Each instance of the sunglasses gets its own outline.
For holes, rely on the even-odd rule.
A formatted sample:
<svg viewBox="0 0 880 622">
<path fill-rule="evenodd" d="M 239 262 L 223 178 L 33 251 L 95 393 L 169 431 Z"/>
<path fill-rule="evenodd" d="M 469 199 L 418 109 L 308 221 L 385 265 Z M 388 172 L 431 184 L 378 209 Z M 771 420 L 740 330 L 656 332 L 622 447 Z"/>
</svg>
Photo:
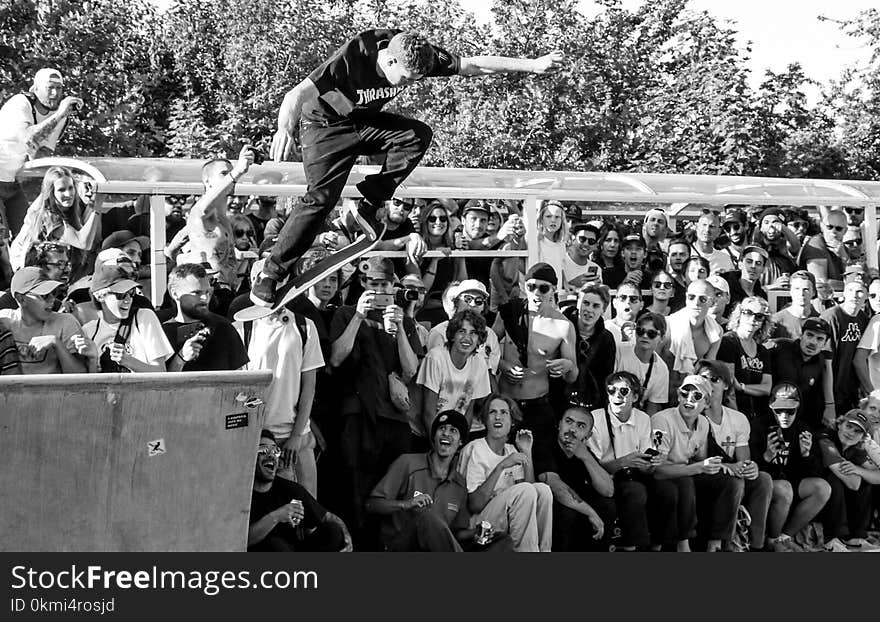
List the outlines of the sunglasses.
<svg viewBox="0 0 880 622">
<path fill-rule="evenodd" d="M 130 290 L 126 292 L 110 292 L 110 295 L 114 296 L 118 300 L 123 300 L 132 299 L 135 295 L 134 290 Z"/>
<path fill-rule="evenodd" d="M 448 217 L 444 215 L 436 216 L 431 215 L 433 216 L 428 216 L 427 221 L 431 223 L 438 222 L 444 223 L 448 222 Z"/>
<path fill-rule="evenodd" d="M 415 204 L 414 202 L 409 202 L 398 199 L 393 199 L 392 202 L 394 206 L 401 207 L 406 211 L 410 211 L 414 208 Z"/>
<path fill-rule="evenodd" d="M 528 292 L 534 292 L 536 289 L 540 294 L 544 295 L 550 292 L 551 287 L 552 286 L 546 283 L 539 284 L 528 282 L 530 283 L 526 283 L 526 288 Z"/>
<path fill-rule="evenodd" d="M 597 243 L 597 239 L 595 237 L 579 235 L 575 237 L 578 242 L 583 244 L 594 245 Z"/>
<path fill-rule="evenodd" d="M 856 214 L 860 215 L 864 212 L 862 208 L 852 208 L 846 207 L 848 208 L 844 208 L 845 212 L 850 215 L 856 215 Z"/>
<path fill-rule="evenodd" d="M 654 281 L 653 284 L 652 284 L 654 288 L 667 289 L 672 289 L 674 285 L 672 282 Z"/>
<path fill-rule="evenodd" d="M 59 261 L 55 262 L 46 262 L 45 265 L 54 267 L 60 269 L 66 269 L 71 265 L 71 261 Z"/>
<path fill-rule="evenodd" d="M 608 394 L 611 396 L 618 395 L 622 397 L 626 397 L 630 393 L 631 389 L 627 386 L 608 386 L 606 389 Z"/>
<path fill-rule="evenodd" d="M 767 314 L 751 310 L 751 309 L 746 308 L 741 310 L 741 315 L 754 317 L 756 321 L 763 321 L 767 318 Z"/>
<path fill-rule="evenodd" d="M 846 227 L 844 226 L 825 225 L 826 229 L 831 230 L 832 230 L 838 233 L 842 233 L 846 231 Z"/>
<path fill-rule="evenodd" d="M 844 245 L 848 247 L 856 247 L 861 246 L 863 240 L 859 239 L 854 239 L 852 240 L 844 241 Z"/>
<path fill-rule="evenodd" d="M 701 213 L 704 214 L 712 214 L 716 216 L 720 216 L 721 214 L 720 210 L 706 208 L 702 208 Z"/>
<path fill-rule="evenodd" d="M 701 391 L 690 385 L 688 385 L 679 389 L 679 395 L 683 398 L 692 397 L 694 401 L 699 401 L 703 399 L 704 395 Z"/>
<path fill-rule="evenodd" d="M 650 339 L 654 339 L 660 335 L 660 333 L 658 330 L 650 328 L 644 328 L 640 326 L 636 328 L 636 335 L 640 337 L 646 336 Z"/>
<path fill-rule="evenodd" d="M 250 230 L 238 229 L 234 229 L 234 233 L 235 237 L 254 237 L 254 231 Z"/>
<path fill-rule="evenodd" d="M 699 304 L 706 304 L 709 300 L 708 296 L 704 295 L 687 294 L 686 296 L 688 301 L 698 300 Z"/>
<path fill-rule="evenodd" d="M 627 295 L 619 294 L 615 296 L 619 301 L 625 302 L 627 301 L 631 303 L 635 303 L 640 301 L 641 297 L 637 295 Z"/>
<path fill-rule="evenodd" d="M 739 223 L 726 223 L 722 226 L 725 231 L 735 232 L 742 229 L 742 225 Z"/>
<path fill-rule="evenodd" d="M 282 454 L 282 450 L 276 446 L 277 447 L 260 447 L 257 451 L 257 455 L 261 457 L 271 455 L 277 458 Z"/>
<path fill-rule="evenodd" d="M 486 300 L 483 296 L 476 296 L 469 294 L 462 294 L 460 297 L 462 301 L 469 305 L 480 306 L 485 304 Z"/>
</svg>

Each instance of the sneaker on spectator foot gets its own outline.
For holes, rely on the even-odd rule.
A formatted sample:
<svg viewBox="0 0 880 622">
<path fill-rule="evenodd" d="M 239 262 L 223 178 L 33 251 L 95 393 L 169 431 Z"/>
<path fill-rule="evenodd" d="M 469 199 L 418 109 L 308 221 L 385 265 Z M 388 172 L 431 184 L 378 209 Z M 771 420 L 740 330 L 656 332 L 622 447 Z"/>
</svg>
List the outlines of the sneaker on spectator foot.
<svg viewBox="0 0 880 622">
<path fill-rule="evenodd" d="M 791 537 L 784 533 L 771 544 L 773 552 L 783 553 L 798 552 L 802 552 L 802 550 L 794 541 Z"/>
<path fill-rule="evenodd" d="M 260 272 L 255 279 L 251 289 L 250 298 L 255 305 L 263 307 L 270 307 L 274 306 L 276 297 L 277 281 Z"/>
<path fill-rule="evenodd" d="M 850 549 L 838 538 L 834 538 L 829 541 L 825 543 L 824 547 L 826 552 L 836 552 L 840 553 L 845 552 L 850 552 Z"/>
<path fill-rule="evenodd" d="M 863 538 L 844 539 L 843 542 L 847 547 L 861 551 L 875 550 L 877 547 L 867 540 Z"/>
</svg>

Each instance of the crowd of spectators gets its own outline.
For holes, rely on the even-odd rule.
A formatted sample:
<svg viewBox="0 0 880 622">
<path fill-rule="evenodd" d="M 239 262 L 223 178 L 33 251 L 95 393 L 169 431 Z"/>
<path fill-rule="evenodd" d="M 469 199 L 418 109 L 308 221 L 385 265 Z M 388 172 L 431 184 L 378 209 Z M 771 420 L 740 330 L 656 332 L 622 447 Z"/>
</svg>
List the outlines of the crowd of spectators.
<svg viewBox="0 0 880 622">
<path fill-rule="evenodd" d="M 519 204 L 509 201 L 394 198 L 385 206 L 385 233 L 374 255 L 344 266 L 278 312 L 250 323 L 234 321 L 288 213 L 275 197 L 237 197 L 234 183 L 254 165 L 255 151 L 245 146 L 235 161 L 212 159 L 202 166 L 203 195 L 166 197 L 167 292 L 163 300 L 150 300 L 148 203 L 144 197 L 104 197 L 90 178 L 60 166 L 47 169 L 38 196 L 29 202 L 14 175 L 26 158 L 53 151 L 68 114 L 82 103 L 63 98 L 60 72 L 43 70 L 28 95 L 15 96 L 0 111 L 0 194 L 4 231 L 0 256 L 0 374 L 172 372 L 257 369 L 272 370 L 256 463 L 248 547 L 253 550 L 538 551 L 607 550 L 732 551 L 867 550 L 880 501 L 880 276 L 867 270 L 861 209 L 824 207 L 813 210 L 742 206 L 702 209 L 694 221 L 679 219 L 674 232 L 664 208 L 652 208 L 641 218 L 591 218 L 586 205 L 548 201 L 539 207 L 533 263 L 491 251 L 526 249 L 526 224 Z M 356 239 L 358 226 L 339 210 L 294 269 L 301 272 Z M 483 256 L 457 256 L 453 250 L 488 250 Z M 257 173 L 257 184 L 275 181 Z"/>
</svg>

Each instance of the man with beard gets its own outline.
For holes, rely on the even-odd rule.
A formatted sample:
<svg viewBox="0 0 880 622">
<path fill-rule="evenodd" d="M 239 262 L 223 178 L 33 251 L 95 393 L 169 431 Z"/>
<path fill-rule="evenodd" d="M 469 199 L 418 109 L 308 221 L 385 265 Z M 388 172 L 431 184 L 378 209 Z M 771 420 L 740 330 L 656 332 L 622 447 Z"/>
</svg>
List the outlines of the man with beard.
<svg viewBox="0 0 880 622">
<path fill-rule="evenodd" d="M 14 95 L 4 103 L 0 111 L 0 221 L 5 221 L 14 236 L 21 227 L 28 208 L 28 201 L 16 177 L 26 161 L 52 155 L 72 113 L 82 110 L 83 99 L 70 96 L 62 98 L 64 85 L 61 73 L 57 69 L 43 68 L 36 72 L 33 83 L 28 92 Z"/>
<path fill-rule="evenodd" d="M 827 321 L 820 318 L 809 318 L 804 322 L 801 336 L 797 339 L 779 339 L 770 351 L 772 375 L 775 383 L 785 382 L 793 384 L 798 387 L 803 406 L 800 416 L 812 432 L 816 433 L 826 425 L 833 425 L 835 418 L 835 406 L 833 388 L 833 373 L 830 356 L 824 350 L 832 330 Z"/>
<path fill-rule="evenodd" d="M 552 439 L 556 425 L 556 417 L 549 398 L 551 379 L 560 379 L 569 385 L 576 380 L 578 373 L 576 360 L 574 327 L 555 305 L 556 272 L 548 263 L 537 263 L 528 270 L 525 281 L 527 300 L 514 299 L 498 308 L 508 337 L 503 348 L 500 370 L 499 389 L 516 400 L 523 413 L 524 426 L 531 430 L 540 443 Z"/>
<path fill-rule="evenodd" d="M 431 452 L 405 454 L 396 459 L 366 501 L 366 511 L 382 517 L 381 540 L 386 550 L 417 552 L 459 552 L 463 550 L 462 543 L 475 540 L 476 530 L 469 527 L 466 483 L 463 475 L 454 468 L 453 463 L 468 433 L 467 419 L 460 412 L 449 410 L 438 414 L 431 425 L 430 432 Z"/>
<path fill-rule="evenodd" d="M 794 233 L 786 226 L 784 212 L 778 207 L 768 207 L 762 214 L 759 223 L 759 228 L 754 237 L 754 243 L 768 253 L 766 265 L 761 278 L 761 284 L 771 289 L 784 289 L 788 287 L 788 280 L 784 275 L 790 275 L 798 269 L 795 260 L 800 250 L 801 245 Z"/>
<path fill-rule="evenodd" d="M 346 526 L 342 520 L 326 510 L 300 484 L 276 476 L 281 450 L 276 444 L 274 435 L 269 430 L 262 430 L 257 457 L 251 504 L 247 546 L 249 551 L 274 552 L 352 552 L 352 541 Z"/>
<path fill-rule="evenodd" d="M 747 231 L 746 228 L 746 216 L 740 209 L 732 209 L 726 211 L 722 224 L 722 229 L 727 236 L 729 243 L 724 250 L 730 255 L 731 259 L 734 263 L 738 262 L 742 250 L 746 244 Z"/>
<path fill-rule="evenodd" d="M 776 552 L 795 552 L 799 549 L 792 538 L 811 522 L 820 512 L 830 497 L 831 487 L 821 476 L 822 465 L 818 445 L 813 443 L 813 437 L 808 425 L 798 415 L 801 403 L 799 389 L 792 383 L 779 383 L 770 392 L 770 412 L 760 415 L 752 420 L 749 447 L 756 463 L 761 471 L 769 474 L 773 481 L 773 489 L 770 507 L 767 518 L 766 546 Z"/>
<path fill-rule="evenodd" d="M 615 517 L 615 507 L 613 499 L 614 485 L 611 477 L 602 467 L 587 443 L 593 428 L 593 416 L 585 407 L 571 406 L 565 410 L 559 423 L 557 436 L 552 442 L 546 443 L 536 449 L 534 469 L 538 480 L 549 486 L 553 496 L 553 551 L 574 551 L 607 550 Z"/>
<path fill-rule="evenodd" d="M 55 242 L 44 242 L 33 245 L 25 260 L 25 266 L 34 266 L 40 269 L 47 280 L 56 281 L 61 283 L 55 290 L 56 301 L 54 311 L 63 311 L 62 304 L 67 295 L 67 291 L 70 283 L 71 265 L 68 254 L 68 246 Z M 11 291 L 0 296 L 0 309 L 14 309 L 19 307 Z"/>
<path fill-rule="evenodd" d="M 766 299 L 767 297 L 761 284 L 761 279 L 769 257 L 767 251 L 758 246 L 750 245 L 742 250 L 738 263 L 739 270 L 726 273 L 723 278 L 728 282 L 730 296 L 728 305 L 724 312 L 724 317 L 729 317 L 734 308 L 744 299 L 753 296 Z"/>
<path fill-rule="evenodd" d="M 672 312 L 676 312 L 685 306 L 685 296 L 688 283 L 684 275 L 684 268 L 687 261 L 691 254 L 691 248 L 689 243 L 685 240 L 681 238 L 677 238 L 670 241 L 668 247 L 667 270 L 674 281 L 673 294 L 669 301 L 669 305 Z"/>
<path fill-rule="evenodd" d="M 414 225 L 409 217 L 415 206 L 415 199 L 409 198 L 394 198 L 387 202 L 384 220 L 386 228 L 381 240 L 376 246 L 374 250 L 381 251 L 394 251 L 407 250 L 409 261 L 417 265 L 421 258 L 427 250 L 427 246 L 421 235 L 415 231 Z M 394 260 L 396 274 L 401 275 L 405 273 L 406 259 Z"/>
<path fill-rule="evenodd" d="M 216 371 L 241 369 L 247 364 L 248 358 L 242 341 L 237 332 L 227 320 L 209 311 L 208 306 L 212 290 L 205 270 L 200 264 L 180 264 L 172 270 L 168 279 L 168 292 L 176 307 L 176 314 L 174 318 L 163 323 L 163 329 L 176 354 L 167 364 L 168 371 Z"/>
</svg>

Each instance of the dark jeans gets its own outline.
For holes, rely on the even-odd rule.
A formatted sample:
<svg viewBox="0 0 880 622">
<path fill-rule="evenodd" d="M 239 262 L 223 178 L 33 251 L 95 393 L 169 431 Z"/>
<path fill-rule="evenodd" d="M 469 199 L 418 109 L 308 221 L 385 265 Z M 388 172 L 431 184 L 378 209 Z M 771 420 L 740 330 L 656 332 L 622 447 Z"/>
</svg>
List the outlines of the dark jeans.
<svg viewBox="0 0 880 622">
<path fill-rule="evenodd" d="M 625 480 L 615 479 L 615 493 L 614 498 L 617 508 L 618 522 L 621 532 L 621 546 L 647 547 L 650 543 L 647 508 L 648 500 L 647 486 L 644 482 L 647 478 Z"/>
<path fill-rule="evenodd" d="M 707 540 L 719 540 L 730 539 L 733 533 L 737 510 L 743 495 L 743 480 L 723 474 L 710 475 L 701 474 L 696 476 L 671 479 L 653 479 L 650 483 L 649 517 L 652 543 L 672 547 L 680 541 L 697 537 L 698 513 L 702 521 L 699 534 Z"/>
<path fill-rule="evenodd" d="M 436 514 L 427 510 L 409 514 L 410 519 L 405 524 L 403 531 L 391 542 L 386 543 L 386 548 L 391 551 L 412 552 L 461 552 L 462 548 L 457 541 L 447 524 Z"/>
<path fill-rule="evenodd" d="M 300 539 L 293 540 L 275 535 L 270 535 L 260 542 L 248 548 L 248 551 L 257 552 L 290 552 L 294 551 L 307 552 L 339 552 L 345 545 L 344 535 L 340 526 L 335 523 L 321 523 L 313 532 L 306 534 Z"/>
<path fill-rule="evenodd" d="M 10 231 L 10 236 L 15 236 L 21 228 L 28 208 L 28 202 L 25 194 L 19 183 L 15 182 L 0 182 L 0 215 Z"/>
<path fill-rule="evenodd" d="M 523 415 L 523 421 L 519 428 L 531 430 L 536 445 L 552 442 L 556 438 L 557 430 L 557 418 L 551 406 L 549 398 L 545 396 L 526 400 L 518 400 L 517 403 Z"/>
<path fill-rule="evenodd" d="M 408 423 L 380 417 L 373 421 L 364 413 L 345 415 L 342 432 L 341 447 L 348 497 L 347 510 L 342 517 L 353 533 L 358 532 L 362 536 L 369 536 L 368 530 L 365 524 L 366 516 L 364 508 L 365 501 L 396 458 L 410 450 L 410 431 Z"/>
<path fill-rule="evenodd" d="M 553 506 L 553 531 L 552 550 L 565 552 L 608 551 L 613 534 L 613 527 L 618 512 L 613 498 L 601 497 L 597 494 L 593 494 L 584 499 L 599 515 L 604 524 L 604 536 L 599 540 L 594 540 L 594 529 L 585 515 L 554 501 Z"/>
<path fill-rule="evenodd" d="M 872 508 L 872 486 L 863 480 L 857 492 L 847 488 L 843 482 L 832 473 L 826 478 L 831 486 L 831 495 L 822 512 L 825 542 L 833 538 L 865 538 L 870 521 Z"/>
<path fill-rule="evenodd" d="M 306 194 L 300 198 L 281 230 L 264 268 L 265 274 L 279 281 L 289 272 L 295 261 L 306 252 L 323 226 L 328 214 L 338 201 L 353 166 L 359 156 L 384 153 L 386 157 L 379 173 L 366 176 L 357 186 L 364 198 L 375 205 L 380 205 L 391 198 L 398 187 L 419 163 L 430 145 L 433 134 L 431 129 L 420 121 L 385 112 L 375 112 L 357 119 L 335 124 L 304 120 L 301 125 L 303 161 L 307 185 Z"/>
</svg>

